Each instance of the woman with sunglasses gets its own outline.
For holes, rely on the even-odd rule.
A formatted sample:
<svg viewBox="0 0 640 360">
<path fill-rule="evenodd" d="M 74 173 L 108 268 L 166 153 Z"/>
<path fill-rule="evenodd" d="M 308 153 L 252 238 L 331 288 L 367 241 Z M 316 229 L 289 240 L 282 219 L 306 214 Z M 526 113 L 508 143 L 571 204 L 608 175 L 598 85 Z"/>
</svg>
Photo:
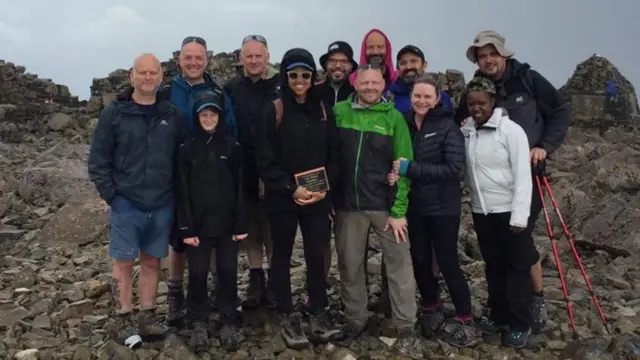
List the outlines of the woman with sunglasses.
<svg viewBox="0 0 640 360">
<path fill-rule="evenodd" d="M 313 87 L 317 75 L 314 58 L 307 50 L 295 48 L 286 52 L 281 62 L 281 82 L 278 99 L 267 106 L 258 139 L 257 161 L 259 174 L 265 185 L 265 199 L 267 206 L 273 244 L 272 264 L 268 285 L 274 297 L 276 308 L 281 317 L 281 331 L 286 344 L 292 349 L 306 349 L 311 341 L 315 343 L 333 341 L 342 336 L 342 332 L 329 322 L 325 309 L 328 305 L 324 269 L 324 252 L 330 241 L 331 231 L 330 214 L 333 208 L 328 189 L 305 188 L 295 175 L 312 170 L 323 169 L 322 174 L 326 174 L 330 189 L 336 189 L 338 173 L 337 169 L 339 152 L 337 130 L 331 108 L 321 101 L 321 97 Z M 308 309 L 310 315 L 307 328 L 303 327 L 302 315 L 294 309 L 291 287 L 290 262 L 298 226 L 300 226 L 307 272 Z"/>
</svg>

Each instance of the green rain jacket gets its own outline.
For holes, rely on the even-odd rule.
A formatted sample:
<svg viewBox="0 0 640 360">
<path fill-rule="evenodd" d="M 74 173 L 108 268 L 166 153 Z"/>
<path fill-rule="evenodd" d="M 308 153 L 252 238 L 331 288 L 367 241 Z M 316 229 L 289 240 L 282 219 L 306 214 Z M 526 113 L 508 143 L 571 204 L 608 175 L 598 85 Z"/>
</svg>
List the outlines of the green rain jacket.
<svg viewBox="0 0 640 360">
<path fill-rule="evenodd" d="M 340 136 L 341 165 L 340 170 L 342 174 L 339 194 L 335 194 L 335 209 L 345 211 L 359 211 L 363 210 L 388 211 L 393 218 L 404 218 L 408 205 L 408 194 L 410 187 L 410 179 L 401 175 L 395 187 L 387 184 L 387 174 L 391 171 L 394 159 L 402 158 L 413 160 L 412 143 L 407 123 L 402 114 L 394 108 L 393 102 L 384 99 L 379 103 L 369 107 L 358 105 L 355 94 L 344 101 L 337 103 L 334 107 L 334 113 Z"/>
</svg>

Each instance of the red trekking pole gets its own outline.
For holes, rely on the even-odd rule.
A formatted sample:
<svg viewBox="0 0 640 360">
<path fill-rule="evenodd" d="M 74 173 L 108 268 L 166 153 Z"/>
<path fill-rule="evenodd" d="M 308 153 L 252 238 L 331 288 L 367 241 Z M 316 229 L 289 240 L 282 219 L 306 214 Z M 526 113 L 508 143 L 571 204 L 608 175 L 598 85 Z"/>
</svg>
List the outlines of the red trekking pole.
<svg viewBox="0 0 640 360">
<path fill-rule="evenodd" d="M 552 244 L 553 251 L 558 270 L 564 297 L 572 329 L 574 334 L 576 333 L 575 322 L 573 315 L 572 305 L 569 299 L 567 289 L 555 239 L 553 235 L 553 230 L 546 206 L 544 191 L 548 194 L 560 222 L 563 231 L 570 245 L 572 252 L 589 291 L 600 318 L 608 334 L 610 333 L 605 316 L 591 284 L 588 275 L 577 250 L 571 234 L 562 216 L 557 202 L 548 181 L 545 170 L 545 164 L 544 161 L 537 165 L 535 178 L 538 192 L 541 200 L 542 208 L 544 214 L 547 227 L 547 232 Z"/>
</svg>

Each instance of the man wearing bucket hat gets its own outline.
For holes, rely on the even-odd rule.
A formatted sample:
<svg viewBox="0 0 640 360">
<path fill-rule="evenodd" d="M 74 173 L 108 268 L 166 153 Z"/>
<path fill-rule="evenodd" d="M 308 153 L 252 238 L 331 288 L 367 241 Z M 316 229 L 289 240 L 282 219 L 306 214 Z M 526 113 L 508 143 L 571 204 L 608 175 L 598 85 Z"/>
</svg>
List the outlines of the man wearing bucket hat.
<svg viewBox="0 0 640 360">
<path fill-rule="evenodd" d="M 495 31 L 488 30 L 478 33 L 466 52 L 467 60 L 478 64 L 477 76 L 483 76 L 492 80 L 497 90 L 497 101 L 499 106 L 507 110 L 511 119 L 520 125 L 527 135 L 531 149 L 530 156 L 534 168 L 561 145 L 571 122 L 571 109 L 557 89 L 543 76 L 531 68 L 529 64 L 520 62 L 514 58 L 514 53 L 505 46 L 505 38 Z M 532 330 L 537 333 L 544 327 L 547 317 L 542 284 L 542 272 L 539 256 L 535 256 L 536 261 L 531 268 L 534 295 L 531 307 L 533 317 Z M 526 231 L 527 236 L 532 236 L 536 221 L 542 208 L 541 200 L 537 191 L 533 191 L 530 214 Z M 466 104 L 466 96 L 462 96 L 455 118 L 460 123 L 469 116 Z"/>
<path fill-rule="evenodd" d="M 353 49 L 349 44 L 343 41 L 335 41 L 329 45 L 326 53 L 320 57 L 319 62 L 326 74 L 326 78 L 316 84 L 321 95 L 323 102 L 328 105 L 333 106 L 337 102 L 346 100 L 355 90 L 348 80 L 350 73 L 357 68 L 357 64 L 353 57 Z"/>
</svg>

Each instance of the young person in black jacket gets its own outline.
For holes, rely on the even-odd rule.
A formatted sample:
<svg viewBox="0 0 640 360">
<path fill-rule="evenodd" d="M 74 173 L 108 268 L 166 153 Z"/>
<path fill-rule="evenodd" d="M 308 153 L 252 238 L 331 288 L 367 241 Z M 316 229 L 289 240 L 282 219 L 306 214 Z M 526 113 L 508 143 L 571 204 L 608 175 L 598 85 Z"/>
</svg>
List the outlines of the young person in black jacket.
<svg viewBox="0 0 640 360">
<path fill-rule="evenodd" d="M 477 339 L 473 323 L 469 288 L 459 264 L 457 248 L 461 209 L 461 197 L 460 182 L 464 170 L 465 146 L 463 134 L 453 119 L 453 111 L 450 106 L 443 106 L 440 96 L 441 92 L 434 78 L 428 75 L 422 75 L 415 82 L 410 95 L 412 108 L 406 116 L 412 137 L 414 160 L 398 159 L 394 165 L 400 175 L 407 176 L 412 179 L 407 217 L 410 243 L 416 281 L 422 298 L 421 308 L 423 315 L 421 319 L 421 326 L 425 336 L 433 336 L 442 328 L 445 319 L 438 293 L 438 281 L 433 272 L 433 251 L 451 295 L 456 311 L 456 328 L 442 339 L 456 347 L 466 347 L 474 344 Z"/>
<path fill-rule="evenodd" d="M 259 175 L 265 183 L 265 195 L 271 227 L 271 236 L 273 243 L 272 265 L 268 285 L 274 297 L 277 310 L 281 316 L 282 335 L 290 348 L 307 348 L 310 340 L 314 342 L 326 342 L 341 336 L 341 332 L 329 323 L 325 310 L 327 303 L 324 269 L 324 254 L 331 237 L 331 225 L 329 215 L 332 210 L 332 203 L 328 192 L 312 192 L 297 184 L 294 175 L 303 172 L 325 166 L 331 188 L 337 188 L 339 155 L 337 131 L 331 108 L 323 103 L 313 87 L 316 75 L 316 68 L 313 56 L 307 50 L 296 48 L 286 52 L 281 62 L 281 79 L 280 98 L 266 107 L 258 141 L 257 160 Z M 295 311 L 292 299 L 290 271 L 290 261 L 298 226 L 301 228 L 307 273 L 307 285 L 310 317 L 308 331 L 303 328 L 301 315 Z"/>
<path fill-rule="evenodd" d="M 216 296 L 222 325 L 220 334 L 222 346 L 229 351 L 236 350 L 239 346 L 235 329 L 237 298 L 237 261 L 238 241 L 246 238 L 248 230 L 248 218 L 245 210 L 244 187 L 242 180 L 242 156 L 239 144 L 226 135 L 223 116 L 224 102 L 220 93 L 201 93 L 196 99 L 194 106 L 195 125 L 198 131 L 179 148 L 177 158 L 177 229 L 184 244 L 188 245 L 187 250 L 189 280 L 186 303 L 187 315 L 194 326 L 190 343 L 196 352 L 207 351 L 209 347 L 208 334 L 208 320 L 211 309 L 209 304 L 207 290 L 207 279 L 210 257 L 215 247 L 218 283 Z"/>
</svg>

